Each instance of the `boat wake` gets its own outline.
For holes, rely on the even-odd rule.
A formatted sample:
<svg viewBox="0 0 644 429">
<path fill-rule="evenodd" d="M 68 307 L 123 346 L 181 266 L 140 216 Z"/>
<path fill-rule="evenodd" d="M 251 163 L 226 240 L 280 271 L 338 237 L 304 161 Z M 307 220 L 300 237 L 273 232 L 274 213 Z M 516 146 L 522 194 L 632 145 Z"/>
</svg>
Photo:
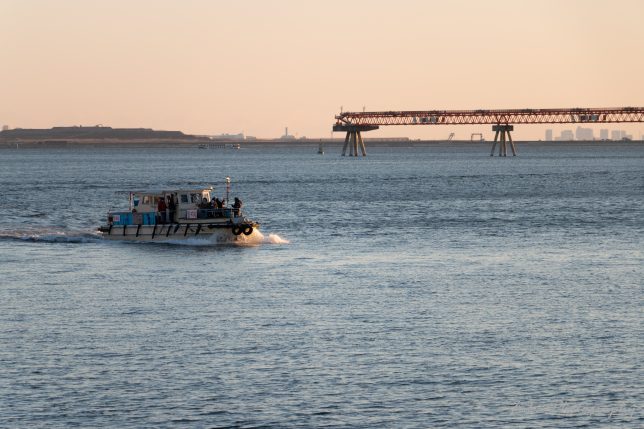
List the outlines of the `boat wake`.
<svg viewBox="0 0 644 429">
<path fill-rule="evenodd" d="M 4 231 L 0 231 L 0 240 L 13 241 L 33 242 L 52 243 L 96 243 L 102 239 L 97 233 L 92 233 L 85 231 L 70 231 L 68 230 L 47 228 L 40 230 L 26 230 Z"/>
<path fill-rule="evenodd" d="M 290 244 L 290 241 L 284 238 L 283 238 L 276 234 L 270 234 L 266 237 L 262 235 L 264 234 L 259 233 L 263 238 L 263 242 L 269 244 Z"/>
<path fill-rule="evenodd" d="M 257 246 L 265 244 L 290 244 L 290 241 L 276 234 L 268 234 L 267 236 L 256 230 L 252 235 L 248 236 L 243 235 L 237 236 L 235 241 L 219 241 L 209 238 L 194 238 L 174 240 L 159 242 L 147 242 L 151 244 L 168 244 L 186 246 L 211 246 L 215 245 L 230 246 Z"/>
<path fill-rule="evenodd" d="M 75 231 L 63 229 L 47 228 L 39 229 L 0 231 L 0 241 L 14 241 L 44 243 L 92 243 L 105 242 L 99 233 L 79 230 Z M 148 242 L 144 244 L 167 244 L 187 246 L 206 246 L 221 245 L 244 246 L 257 246 L 265 244 L 289 244 L 290 241 L 276 234 L 271 233 L 266 236 L 259 231 L 255 231 L 251 236 L 240 235 L 238 240 L 229 242 L 220 242 L 207 238 L 194 238 L 156 242 Z M 145 242 L 126 242 L 129 244 L 142 244 Z"/>
</svg>

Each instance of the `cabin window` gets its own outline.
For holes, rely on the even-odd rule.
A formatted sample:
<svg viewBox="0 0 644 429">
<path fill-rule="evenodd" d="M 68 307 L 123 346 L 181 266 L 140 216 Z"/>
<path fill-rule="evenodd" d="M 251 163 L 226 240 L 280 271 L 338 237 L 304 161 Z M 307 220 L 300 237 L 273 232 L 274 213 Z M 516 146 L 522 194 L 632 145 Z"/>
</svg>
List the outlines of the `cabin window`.
<svg viewBox="0 0 644 429">
<path fill-rule="evenodd" d="M 192 193 L 191 196 L 191 201 L 193 204 L 197 204 L 201 203 L 201 195 L 197 193 Z"/>
<path fill-rule="evenodd" d="M 181 194 L 181 203 L 183 204 L 187 204 L 189 200 L 188 199 L 188 195 L 186 194 Z"/>
</svg>

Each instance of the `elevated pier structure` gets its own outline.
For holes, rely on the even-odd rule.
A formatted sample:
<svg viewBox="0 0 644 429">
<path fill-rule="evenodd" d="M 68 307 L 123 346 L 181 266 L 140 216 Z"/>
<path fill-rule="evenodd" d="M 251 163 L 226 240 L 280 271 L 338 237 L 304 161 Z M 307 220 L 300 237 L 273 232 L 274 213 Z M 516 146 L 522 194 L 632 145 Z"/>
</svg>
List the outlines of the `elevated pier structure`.
<svg viewBox="0 0 644 429">
<path fill-rule="evenodd" d="M 493 126 L 492 130 L 496 133 L 491 155 L 493 155 L 497 142 L 499 143 L 499 156 L 506 156 L 508 141 L 514 157 L 517 153 L 510 134 L 515 124 L 559 124 L 576 123 L 583 124 L 644 122 L 644 107 L 620 107 L 616 108 L 566 108 L 544 109 L 506 109 L 484 110 L 438 110 L 416 111 L 343 112 L 335 117 L 336 121 L 332 131 L 347 131 L 343 153 L 345 156 L 346 148 L 350 147 L 350 155 L 358 156 L 358 148 L 360 146 L 363 156 L 366 156 L 366 149 L 360 132 L 377 129 L 381 126 L 408 125 L 416 126 L 425 125 L 465 125 L 488 124 Z"/>
</svg>

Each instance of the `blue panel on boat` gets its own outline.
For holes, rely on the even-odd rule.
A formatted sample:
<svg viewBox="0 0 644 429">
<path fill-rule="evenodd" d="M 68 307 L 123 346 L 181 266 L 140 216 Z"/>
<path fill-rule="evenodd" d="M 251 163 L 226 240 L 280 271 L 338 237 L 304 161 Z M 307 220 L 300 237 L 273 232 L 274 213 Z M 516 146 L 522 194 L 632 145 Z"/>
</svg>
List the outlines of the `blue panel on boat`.
<svg viewBox="0 0 644 429">
<path fill-rule="evenodd" d="M 113 225 L 131 225 L 132 223 L 132 214 L 129 212 L 113 212 L 109 215 L 111 215 L 113 220 Z"/>
<path fill-rule="evenodd" d="M 156 222 L 156 213 L 154 212 L 146 212 L 148 213 L 143 213 L 143 224 L 146 225 L 154 225 Z"/>
</svg>

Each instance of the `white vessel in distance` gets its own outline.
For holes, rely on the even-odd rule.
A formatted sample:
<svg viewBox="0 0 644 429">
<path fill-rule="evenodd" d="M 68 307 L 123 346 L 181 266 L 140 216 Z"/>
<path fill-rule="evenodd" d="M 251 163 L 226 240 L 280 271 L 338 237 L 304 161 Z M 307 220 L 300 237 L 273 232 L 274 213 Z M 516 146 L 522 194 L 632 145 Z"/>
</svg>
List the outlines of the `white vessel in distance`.
<svg viewBox="0 0 644 429">
<path fill-rule="evenodd" d="M 220 243 L 231 242 L 251 242 L 256 236 L 261 239 L 258 223 L 245 217 L 243 213 L 240 200 L 235 197 L 235 204 L 227 208 L 224 200 L 220 200 L 213 195 L 213 187 L 208 188 L 168 190 L 162 191 L 135 191 L 129 193 L 129 211 L 109 211 L 106 224 L 99 227 L 99 231 L 104 238 L 112 240 L 143 241 L 172 241 L 198 238 Z M 230 183 L 227 177 L 227 186 Z"/>
</svg>

